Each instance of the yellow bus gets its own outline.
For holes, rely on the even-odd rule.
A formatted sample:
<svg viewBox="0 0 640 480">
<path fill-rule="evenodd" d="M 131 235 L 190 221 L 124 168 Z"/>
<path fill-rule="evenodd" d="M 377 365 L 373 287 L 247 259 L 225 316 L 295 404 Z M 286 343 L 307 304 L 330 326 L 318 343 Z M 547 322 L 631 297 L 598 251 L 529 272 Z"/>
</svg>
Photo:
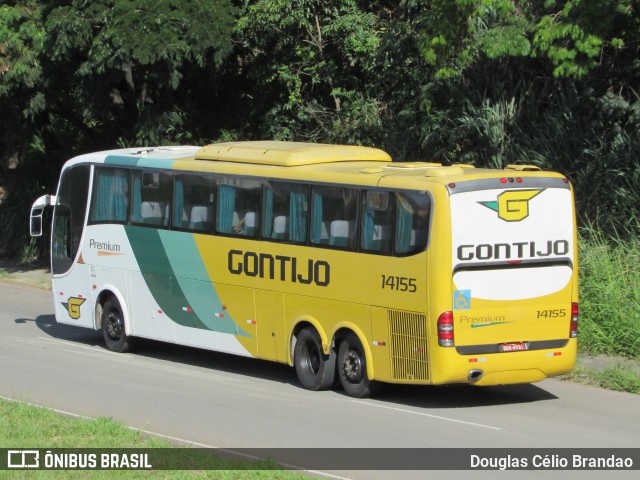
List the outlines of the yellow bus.
<svg viewBox="0 0 640 480">
<path fill-rule="evenodd" d="M 530 166 L 510 166 L 502 170 L 477 169 L 470 166 L 393 162 L 387 153 L 370 147 L 260 141 L 215 144 L 203 147 L 165 147 L 115 150 L 78 156 L 64 164 L 56 195 L 41 196 L 32 206 L 31 235 L 42 235 L 42 208 L 54 205 L 51 240 L 52 284 L 57 322 L 101 330 L 109 350 L 127 352 L 136 336 L 285 363 L 294 367 L 301 385 L 315 391 L 339 385 L 352 397 L 370 396 L 381 383 L 428 384 L 468 383 L 480 386 L 534 382 L 572 370 L 577 350 L 578 301 L 576 231 L 572 186 L 565 176 Z"/>
</svg>

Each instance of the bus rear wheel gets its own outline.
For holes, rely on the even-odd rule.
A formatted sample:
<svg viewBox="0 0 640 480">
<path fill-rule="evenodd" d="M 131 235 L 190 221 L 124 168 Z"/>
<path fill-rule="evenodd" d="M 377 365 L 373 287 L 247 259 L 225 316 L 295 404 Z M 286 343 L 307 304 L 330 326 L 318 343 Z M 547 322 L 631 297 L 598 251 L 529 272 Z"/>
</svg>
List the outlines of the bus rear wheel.
<svg viewBox="0 0 640 480">
<path fill-rule="evenodd" d="M 348 333 L 340 343 L 338 354 L 338 375 L 342 386 L 345 392 L 352 397 L 361 398 L 365 398 L 375 395 L 379 389 L 379 383 L 373 381 L 368 378 L 367 371 L 366 357 L 361 343 L 357 336 L 353 333 Z"/>
<path fill-rule="evenodd" d="M 328 355 L 324 354 L 320 337 L 314 329 L 309 328 L 305 328 L 298 334 L 294 350 L 294 364 L 297 376 L 301 384 L 307 389 L 316 391 L 329 389 L 334 384 L 335 373 L 336 355 L 333 351 Z"/>
<path fill-rule="evenodd" d="M 106 346 L 110 350 L 115 352 L 122 353 L 129 351 L 133 340 L 126 334 L 125 330 L 124 319 L 121 308 L 118 301 L 114 297 L 110 297 L 103 305 L 102 314 L 102 331 Z"/>
</svg>

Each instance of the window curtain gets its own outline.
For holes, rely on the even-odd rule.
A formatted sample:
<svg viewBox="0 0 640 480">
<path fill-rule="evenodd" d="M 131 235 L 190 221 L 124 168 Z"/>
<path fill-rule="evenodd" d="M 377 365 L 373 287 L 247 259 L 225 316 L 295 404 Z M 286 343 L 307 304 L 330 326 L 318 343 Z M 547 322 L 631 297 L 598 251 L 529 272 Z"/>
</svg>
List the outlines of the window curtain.
<svg viewBox="0 0 640 480">
<path fill-rule="evenodd" d="M 396 221 L 395 244 L 395 249 L 397 253 L 406 253 L 410 251 L 411 247 L 411 238 L 413 223 L 413 209 L 407 200 L 398 194 L 397 199 L 397 214 Z"/>
<path fill-rule="evenodd" d="M 306 188 L 302 187 L 298 191 L 292 190 L 290 196 L 289 213 L 290 225 L 289 232 L 290 240 L 297 242 L 303 242 L 306 240 L 307 224 L 307 217 L 305 209 L 305 205 L 307 201 L 307 193 Z"/>
<path fill-rule="evenodd" d="M 369 250 L 374 249 L 373 235 L 374 237 L 375 213 L 373 209 L 367 208 L 364 213 L 363 224 L 363 229 L 362 248 Z"/>
<path fill-rule="evenodd" d="M 268 185 L 265 189 L 264 198 L 264 215 L 262 229 L 264 239 L 265 238 L 271 238 L 273 231 L 273 189 Z"/>
<path fill-rule="evenodd" d="M 311 242 L 317 244 L 321 242 L 322 226 L 323 215 L 322 204 L 322 197 L 320 193 L 314 191 L 312 194 L 312 214 L 311 237 Z"/>
<path fill-rule="evenodd" d="M 141 223 L 143 220 L 141 213 L 141 206 L 142 202 L 141 197 L 141 190 L 142 186 L 141 177 L 141 173 L 137 172 L 134 176 L 133 189 L 132 212 L 132 221 L 135 222 Z"/>
<path fill-rule="evenodd" d="M 233 216 L 235 208 L 235 186 L 229 185 L 220 185 L 218 191 L 219 198 L 218 199 L 218 209 L 217 228 L 220 233 L 232 233 L 233 223 Z"/>
<path fill-rule="evenodd" d="M 127 222 L 128 206 L 129 201 L 128 196 L 128 172 L 118 172 L 116 174 L 115 189 L 117 193 L 115 196 L 115 211 L 114 220 L 121 222 Z"/>
<path fill-rule="evenodd" d="M 182 179 L 178 177 L 175 181 L 174 188 L 174 199 L 173 222 L 173 227 L 182 227 L 183 218 L 184 202 L 184 185 Z"/>
<path fill-rule="evenodd" d="M 94 222 L 106 222 L 110 221 L 121 222 L 126 222 L 127 218 L 128 199 L 127 178 L 127 173 L 111 169 L 106 169 L 98 172 L 97 190 L 94 194 L 94 203 L 91 217 Z"/>
</svg>

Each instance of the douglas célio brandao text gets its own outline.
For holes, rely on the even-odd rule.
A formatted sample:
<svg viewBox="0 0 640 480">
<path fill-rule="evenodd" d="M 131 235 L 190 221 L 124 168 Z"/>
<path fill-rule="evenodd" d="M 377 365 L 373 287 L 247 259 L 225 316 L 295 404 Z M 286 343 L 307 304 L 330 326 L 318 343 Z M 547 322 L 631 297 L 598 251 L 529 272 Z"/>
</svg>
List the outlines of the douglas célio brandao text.
<svg viewBox="0 0 640 480">
<path fill-rule="evenodd" d="M 565 455 L 555 454 L 535 454 L 519 456 L 509 454 L 504 456 L 486 456 L 475 454 L 470 454 L 470 469 L 502 470 L 521 469 L 531 470 L 540 469 L 599 469 L 603 470 L 610 469 L 634 469 L 634 462 L 633 458 L 619 456 L 615 455 L 597 456 L 587 456 L 579 454 L 569 454 Z"/>
</svg>

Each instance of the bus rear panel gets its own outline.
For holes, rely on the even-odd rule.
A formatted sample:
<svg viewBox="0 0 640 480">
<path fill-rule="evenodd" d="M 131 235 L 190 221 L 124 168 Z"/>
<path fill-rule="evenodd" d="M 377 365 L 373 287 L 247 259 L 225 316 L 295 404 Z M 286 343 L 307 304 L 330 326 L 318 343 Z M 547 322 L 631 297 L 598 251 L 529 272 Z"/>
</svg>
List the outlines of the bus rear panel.
<svg viewBox="0 0 640 480">
<path fill-rule="evenodd" d="M 517 175 L 449 184 L 451 233 L 451 309 L 437 314 L 434 319 L 437 341 L 433 383 L 468 382 L 478 385 L 489 385 L 532 382 L 570 371 L 574 366 L 577 344 L 577 276 L 575 226 L 572 191 L 566 179 L 558 175 L 537 176 Z"/>
</svg>

